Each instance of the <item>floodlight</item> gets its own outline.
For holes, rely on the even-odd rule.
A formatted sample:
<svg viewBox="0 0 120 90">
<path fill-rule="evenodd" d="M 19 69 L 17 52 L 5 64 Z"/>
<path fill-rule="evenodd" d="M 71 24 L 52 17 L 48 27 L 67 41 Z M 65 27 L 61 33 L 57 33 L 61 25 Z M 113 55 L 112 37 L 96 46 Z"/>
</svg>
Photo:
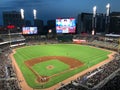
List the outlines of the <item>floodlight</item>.
<svg viewBox="0 0 120 90">
<path fill-rule="evenodd" d="M 24 18 L 24 9 L 20 9 L 21 17 L 23 20 Z"/>
<path fill-rule="evenodd" d="M 33 13 L 34 19 L 38 18 L 36 16 L 37 10 L 35 9 L 33 9 Z"/>
</svg>

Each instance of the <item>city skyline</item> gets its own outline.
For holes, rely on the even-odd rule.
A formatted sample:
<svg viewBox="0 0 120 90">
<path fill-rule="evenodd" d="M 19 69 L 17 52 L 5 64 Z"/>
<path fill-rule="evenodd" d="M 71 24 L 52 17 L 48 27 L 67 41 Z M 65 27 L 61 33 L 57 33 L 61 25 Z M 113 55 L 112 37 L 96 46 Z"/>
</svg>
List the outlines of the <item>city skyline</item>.
<svg viewBox="0 0 120 90">
<path fill-rule="evenodd" d="M 20 11 L 20 9 L 24 9 L 25 19 L 32 20 L 33 20 L 33 9 L 37 10 L 37 13 L 36 18 L 39 19 L 43 20 L 44 21 L 50 20 L 58 18 L 62 18 L 73 17 L 77 18 L 77 15 L 83 12 L 90 13 L 92 13 L 92 10 L 95 5 L 97 8 L 97 13 L 102 13 L 106 14 L 106 6 L 109 2 L 111 7 L 111 12 L 120 12 L 120 5 L 119 7 L 120 0 L 90 0 L 61 0 L 57 1 L 59 0 L 24 0 L 26 1 L 22 0 L 1 0 L 0 3 L 0 25 L 4 24 L 3 23 L 2 14 L 3 11 Z"/>
</svg>

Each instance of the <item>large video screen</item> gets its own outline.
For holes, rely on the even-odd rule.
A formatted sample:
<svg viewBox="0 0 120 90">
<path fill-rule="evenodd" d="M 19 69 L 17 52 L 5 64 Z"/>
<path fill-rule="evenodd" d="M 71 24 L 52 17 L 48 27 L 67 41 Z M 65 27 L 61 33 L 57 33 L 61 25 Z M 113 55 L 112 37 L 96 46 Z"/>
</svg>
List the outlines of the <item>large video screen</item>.
<svg viewBox="0 0 120 90">
<path fill-rule="evenodd" d="M 22 30 L 22 34 L 37 34 L 38 32 L 37 27 L 23 27 Z"/>
<path fill-rule="evenodd" d="M 56 19 L 56 33 L 75 33 L 76 29 L 76 25 L 75 20 L 74 18 L 70 18 L 66 19 Z"/>
</svg>

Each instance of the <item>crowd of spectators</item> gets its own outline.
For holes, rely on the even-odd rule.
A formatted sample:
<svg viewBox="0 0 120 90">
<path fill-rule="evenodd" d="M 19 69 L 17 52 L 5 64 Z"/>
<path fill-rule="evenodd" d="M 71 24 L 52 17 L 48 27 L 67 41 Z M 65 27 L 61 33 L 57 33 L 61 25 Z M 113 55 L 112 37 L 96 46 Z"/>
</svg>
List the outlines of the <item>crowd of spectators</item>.
<svg viewBox="0 0 120 90">
<path fill-rule="evenodd" d="M 107 86 L 111 84 L 107 84 L 106 84 L 107 82 L 110 83 L 108 82 L 112 83 L 111 77 L 112 78 L 114 79 L 112 80 L 118 80 L 116 79 L 115 75 L 120 72 L 120 57 L 119 55 L 115 55 L 114 58 L 115 59 L 109 62 L 110 63 L 105 64 L 94 70 L 85 74 L 85 75 L 79 77 L 75 80 L 70 82 L 69 84 L 61 86 L 58 90 L 120 90 L 120 88 L 118 89 L 112 89 L 108 87 L 110 86 Z M 114 81 L 113 82 L 115 87 L 116 84 L 118 82 Z M 116 77 L 120 79 L 120 76 L 118 76 Z M 117 84 L 118 85 L 120 85 L 120 83 Z M 119 87 L 117 86 L 116 87 L 113 88 L 115 88 Z M 113 78 L 114 76 L 115 78 Z"/>
<path fill-rule="evenodd" d="M 12 63 L 8 56 L 12 51 L 11 50 L 9 47 L 10 46 L 4 46 L 2 47 L 1 45 L 0 52 L 1 50 L 0 55 L 0 90 L 21 90 L 18 79 L 17 78 L 14 70 L 12 66 Z"/>
<path fill-rule="evenodd" d="M 117 50 L 118 47 L 118 43 L 117 43 L 106 41 L 93 40 L 93 41 L 88 44 L 94 45 L 100 47 L 107 48 L 113 50 Z"/>
<path fill-rule="evenodd" d="M 75 80 L 70 82 L 71 83 L 66 84 L 62 84 L 60 88 L 58 90 L 119 90 L 118 85 L 120 86 L 120 56 L 116 54 L 114 57 L 114 60 L 113 60 L 106 64 L 92 71 L 87 73 L 84 75 L 79 77 Z M 3 45 L 1 45 L 0 48 L 0 90 L 21 90 L 21 88 L 19 82 L 17 78 L 14 70 L 12 66 L 11 61 L 8 56 L 12 51 L 11 50 L 7 44 L 7 46 Z M 87 40 L 90 46 L 91 45 L 96 45 L 101 47 L 101 46 L 109 49 L 113 48 L 117 49 L 118 47 L 118 42 L 113 42 L 105 40 L 90 36 L 80 36 L 76 36 L 73 38 L 83 39 Z M 35 36 L 26 36 L 25 38 L 27 45 L 40 44 L 45 44 L 50 43 L 52 44 L 57 43 L 59 42 L 55 39 L 48 39 L 47 37 Z M 14 34 L 11 38 L 12 42 L 13 41 L 20 39 L 24 39 L 24 37 L 20 35 L 19 36 L 15 35 Z M 4 34 L 4 38 L 3 41 L 6 41 L 10 39 L 9 36 L 5 36 Z M 113 86 L 114 87 L 118 87 L 112 89 L 110 87 L 111 83 Z M 113 76 L 117 74 L 115 73 L 118 73 L 117 76 Z M 110 78 L 113 77 L 112 79 Z M 115 84 L 118 83 L 117 85 Z M 0 41 L 2 41 L 1 39 Z M 110 89 L 108 89 L 109 87 Z"/>
<path fill-rule="evenodd" d="M 3 40 L 4 39 L 0 38 L 0 42 L 3 42 Z"/>
<path fill-rule="evenodd" d="M 116 50 L 115 51 L 118 49 L 119 45 L 119 37 L 113 37 L 99 36 L 90 36 L 92 35 L 84 36 L 80 35 L 76 35 L 72 38 L 75 39 L 86 40 L 88 45 L 90 45 L 104 48 L 112 50 Z"/>
<path fill-rule="evenodd" d="M 106 37 L 91 37 L 94 38 L 92 41 L 88 41 L 88 44 L 91 45 L 104 48 L 112 50 L 116 50 L 115 51 L 118 49 L 119 45 L 119 36 L 118 38 L 110 37 L 112 38 Z"/>
<path fill-rule="evenodd" d="M 20 34 L 12 34 L 11 32 L 11 35 L 7 34 L 5 34 L 1 35 L 1 36 L 3 40 L 3 42 L 6 42 L 11 40 L 11 42 L 20 41 L 21 40 L 25 40 L 23 36 Z"/>
<path fill-rule="evenodd" d="M 27 46 L 28 45 L 35 45 L 48 44 L 55 44 L 59 42 L 55 39 L 57 38 L 50 38 L 50 39 L 46 36 L 45 35 L 39 36 L 41 35 L 37 35 L 35 36 L 25 36 Z"/>
<path fill-rule="evenodd" d="M 103 86 L 105 87 L 103 87 L 99 90 L 120 90 L 120 74 L 118 75 L 117 75 L 107 83 Z"/>
</svg>

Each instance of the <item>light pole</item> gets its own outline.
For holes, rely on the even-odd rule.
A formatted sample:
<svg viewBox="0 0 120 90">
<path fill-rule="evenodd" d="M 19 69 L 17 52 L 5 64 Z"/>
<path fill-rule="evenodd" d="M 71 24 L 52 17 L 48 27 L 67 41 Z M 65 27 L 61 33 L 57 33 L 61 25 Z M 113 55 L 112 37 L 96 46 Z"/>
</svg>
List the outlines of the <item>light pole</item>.
<svg viewBox="0 0 120 90">
<path fill-rule="evenodd" d="M 13 25 L 9 25 L 7 26 L 8 30 L 9 40 L 10 47 L 12 47 L 11 42 L 12 44 L 11 32 L 10 31 L 16 27 Z"/>
<path fill-rule="evenodd" d="M 35 9 L 33 9 L 33 12 L 34 20 L 37 19 L 37 15 L 36 17 L 37 13 L 37 10 Z"/>
<path fill-rule="evenodd" d="M 24 16 L 24 9 L 20 9 L 21 19 L 22 27 L 25 23 Z"/>
<path fill-rule="evenodd" d="M 110 20 L 110 14 L 109 16 L 110 12 L 110 5 L 109 2 L 106 6 L 107 11 L 106 12 L 106 18 L 105 23 L 106 25 L 105 34 L 109 32 L 109 28 Z"/>
<path fill-rule="evenodd" d="M 11 41 L 12 43 L 11 38 L 11 34 L 10 30 L 12 29 L 9 29 L 8 31 L 9 39 L 9 43 L 11 48 Z"/>
<path fill-rule="evenodd" d="M 24 19 L 24 9 L 20 9 L 21 17 L 21 19 Z"/>
<path fill-rule="evenodd" d="M 109 16 L 110 12 L 110 6 L 109 2 L 106 6 L 107 12 L 106 11 L 106 16 Z"/>
<path fill-rule="evenodd" d="M 96 34 L 95 33 L 96 25 L 96 13 L 97 7 L 95 6 L 93 7 L 93 11 L 92 24 L 92 35 Z"/>
</svg>

